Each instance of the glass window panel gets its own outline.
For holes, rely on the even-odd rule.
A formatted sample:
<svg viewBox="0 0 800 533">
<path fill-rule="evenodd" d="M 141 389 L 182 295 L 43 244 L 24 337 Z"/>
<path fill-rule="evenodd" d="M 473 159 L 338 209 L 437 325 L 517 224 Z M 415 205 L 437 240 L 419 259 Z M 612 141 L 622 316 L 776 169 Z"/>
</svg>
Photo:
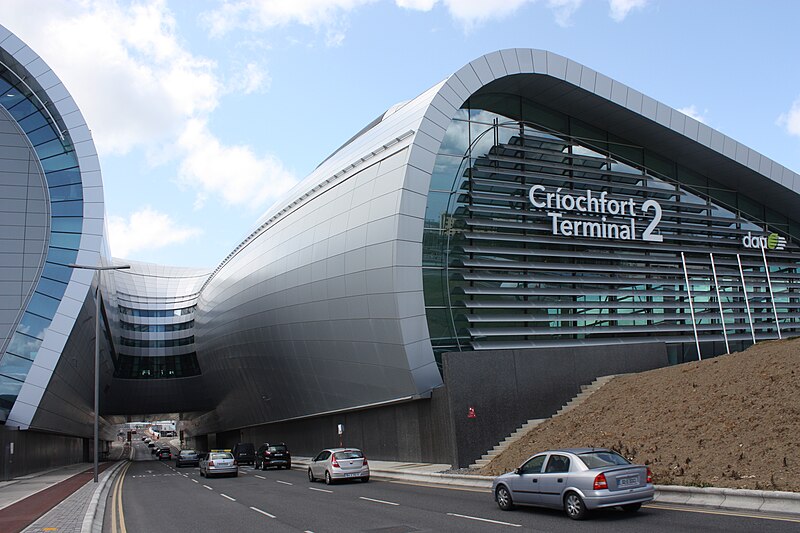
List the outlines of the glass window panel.
<svg viewBox="0 0 800 533">
<path fill-rule="evenodd" d="M 51 125 L 47 124 L 37 129 L 27 133 L 29 139 L 34 146 L 58 138 L 58 136 L 53 129 Z M 26 120 L 36 116 L 42 116 L 40 115 L 34 115 Z"/>
<path fill-rule="evenodd" d="M 3 93 L 0 97 L 0 105 L 3 105 L 7 110 L 25 99 L 25 97 L 20 90 L 19 91 L 16 87 L 12 87 L 3 92 Z"/>
<path fill-rule="evenodd" d="M 67 185 L 49 188 L 50 197 L 51 201 L 56 202 L 70 200 L 82 200 L 82 188 L 81 184 L 70 184 L 72 185 Z"/>
<path fill-rule="evenodd" d="M 7 376 L 23 383 L 32 364 L 32 361 L 15 355 L 11 353 L 7 352 L 0 361 L 0 375 Z"/>
<path fill-rule="evenodd" d="M 81 216 L 83 212 L 83 204 L 82 200 L 76 200 L 74 201 L 68 201 L 56 202 L 51 205 L 52 217 L 70 216 Z"/>
<path fill-rule="evenodd" d="M 469 103 L 471 120 L 491 124 L 496 117 L 500 123 L 512 120 L 519 120 L 521 117 L 521 104 L 520 99 L 517 95 L 499 94 L 486 94 L 471 97 Z"/>
<path fill-rule="evenodd" d="M 42 277 L 37 284 L 37 291 L 43 294 L 59 299 L 63 296 L 67 286 L 67 284 L 59 281 L 57 281 Z"/>
<path fill-rule="evenodd" d="M 56 139 L 37 145 L 35 148 L 37 154 L 40 159 L 50 157 L 64 152 L 64 148 L 60 140 L 61 139 Z"/>
<path fill-rule="evenodd" d="M 530 122 L 551 131 L 565 133 L 569 131 L 568 119 L 566 115 L 552 110 L 524 99 L 522 99 L 522 110 L 523 120 Z"/>
<path fill-rule="evenodd" d="M 51 219 L 51 230 L 57 232 L 80 233 L 82 230 L 82 224 L 83 220 L 82 217 L 55 217 Z"/>
<path fill-rule="evenodd" d="M 26 312 L 17 328 L 17 331 L 24 333 L 30 336 L 42 339 L 47 328 L 50 325 L 51 321 L 45 318 Z"/>
<path fill-rule="evenodd" d="M 48 123 L 46 117 L 41 113 L 34 113 L 18 122 L 25 133 L 36 130 L 40 128 Z"/>
<path fill-rule="evenodd" d="M 64 282 L 68 282 L 72 274 L 72 268 L 66 266 L 48 262 L 46 262 L 43 271 L 42 276 L 48 278 L 58 280 Z"/>
<path fill-rule="evenodd" d="M 32 297 L 27 309 L 36 314 L 50 318 L 54 316 L 58 307 L 60 300 L 35 292 Z"/>
<path fill-rule="evenodd" d="M 46 173 L 71 168 L 77 166 L 77 161 L 73 152 L 69 152 L 40 160 L 42 165 L 42 166 Z"/>
<path fill-rule="evenodd" d="M 754 201 L 743 194 L 738 194 L 738 206 L 743 216 L 751 219 L 751 221 L 763 221 L 765 217 L 764 214 L 764 206 Z"/>
<path fill-rule="evenodd" d="M 77 256 L 77 251 L 73 249 L 68 249 L 58 248 L 51 246 L 49 249 L 47 257 L 47 261 L 53 263 L 66 265 L 74 262 Z"/>
<path fill-rule="evenodd" d="M 7 376 L 0 375 L 0 409 L 6 411 L 5 415 L 7 416 L 7 412 L 12 408 L 21 388 L 23 382 Z M 0 418 L 4 418 L 1 414 Z"/>
<path fill-rule="evenodd" d="M 433 173 L 431 177 L 430 190 L 438 190 L 451 191 L 456 189 L 461 180 L 467 164 L 462 166 L 462 156 L 449 156 L 440 154 L 436 159 Z"/>
<path fill-rule="evenodd" d="M 456 155 L 460 156 L 466 153 L 468 147 L 470 142 L 469 137 L 469 123 L 464 121 L 457 120 L 453 120 L 448 127 L 440 147 L 440 153 Z"/>
<path fill-rule="evenodd" d="M 46 177 L 49 188 L 68 184 L 81 184 L 81 178 L 79 168 L 75 167 L 56 171 L 48 172 Z"/>
<path fill-rule="evenodd" d="M 444 306 L 448 305 L 448 299 L 447 295 L 448 289 L 445 277 L 445 270 L 441 269 L 423 268 L 423 280 L 424 300 L 426 306 Z"/>
<path fill-rule="evenodd" d="M 432 192 L 428 194 L 428 199 L 425 218 L 425 225 L 428 227 L 434 227 L 439 228 L 446 224 L 442 217 L 443 214 L 446 214 L 448 203 L 450 199 L 450 193 L 442 192 Z"/>
<path fill-rule="evenodd" d="M 26 98 L 20 100 L 12 106 L 6 108 L 9 112 L 16 120 L 20 120 L 37 111 L 36 106 L 29 100 Z"/>
<path fill-rule="evenodd" d="M 80 244 L 81 234 L 75 233 L 62 233 L 52 232 L 51 235 L 50 244 L 57 247 L 64 248 L 78 249 Z"/>
<path fill-rule="evenodd" d="M 9 345 L 6 351 L 27 359 L 33 361 L 43 340 L 23 334 L 18 331 L 15 332 Z M 8 375 L 12 375 L 8 372 L 0 371 Z M 27 367 L 25 371 L 27 374 Z M 3 360 L 5 361 L 5 356 Z"/>
<path fill-rule="evenodd" d="M 13 87 L 12 83 L 1 77 L 0 78 L 0 93 L 8 91 Z"/>
</svg>

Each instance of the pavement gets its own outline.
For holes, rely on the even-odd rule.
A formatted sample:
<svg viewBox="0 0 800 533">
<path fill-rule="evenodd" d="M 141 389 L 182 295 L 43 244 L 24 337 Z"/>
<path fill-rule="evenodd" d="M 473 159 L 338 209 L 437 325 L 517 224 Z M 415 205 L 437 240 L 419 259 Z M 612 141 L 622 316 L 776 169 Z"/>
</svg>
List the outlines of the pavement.
<svg viewBox="0 0 800 533">
<path fill-rule="evenodd" d="M 130 456 L 131 448 L 115 442 L 110 455 L 111 461 L 102 464 L 105 468 L 96 485 L 92 482 L 92 469 L 90 464 L 82 463 L 23 477 L 7 482 L 0 482 L 0 531 L 32 533 L 51 531 L 74 533 L 94 533 L 102 530 L 106 499 L 112 483 Z M 657 485 L 655 501 L 664 504 L 676 504 L 737 511 L 756 511 L 800 516 L 800 493 L 712 488 L 666 486 Z M 439 464 L 383 461 L 369 459 L 371 477 L 433 485 L 448 485 L 490 491 L 493 478 L 479 475 L 447 472 L 451 465 Z M 294 456 L 292 468 L 304 470 L 312 458 Z M 178 448 L 180 443 L 177 439 L 168 442 Z"/>
</svg>

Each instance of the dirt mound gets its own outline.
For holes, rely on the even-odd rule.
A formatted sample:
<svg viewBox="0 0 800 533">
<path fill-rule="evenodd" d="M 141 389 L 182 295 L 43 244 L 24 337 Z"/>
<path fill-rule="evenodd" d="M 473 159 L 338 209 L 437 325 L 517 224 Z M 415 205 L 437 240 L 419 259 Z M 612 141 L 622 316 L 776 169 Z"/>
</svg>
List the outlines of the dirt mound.
<svg viewBox="0 0 800 533">
<path fill-rule="evenodd" d="M 537 427 L 480 470 L 482 474 L 497 475 L 514 469 L 533 453 L 552 448 L 591 446 L 613 448 L 633 462 L 650 465 L 656 484 L 726 487 L 800 492 L 800 338 L 781 341 L 762 342 L 742 352 L 613 379 L 576 408 Z"/>
</svg>

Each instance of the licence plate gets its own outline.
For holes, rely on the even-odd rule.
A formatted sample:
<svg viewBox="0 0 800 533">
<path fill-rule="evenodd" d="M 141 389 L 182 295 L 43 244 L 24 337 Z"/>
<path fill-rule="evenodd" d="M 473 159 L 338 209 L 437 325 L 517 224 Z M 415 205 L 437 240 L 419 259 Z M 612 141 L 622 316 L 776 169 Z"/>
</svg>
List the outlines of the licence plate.
<svg viewBox="0 0 800 533">
<path fill-rule="evenodd" d="M 355 477 L 360 476 L 360 473 L 349 473 L 345 474 L 345 477 Z"/>
<path fill-rule="evenodd" d="M 619 478 L 618 481 L 618 487 L 624 487 L 635 486 L 639 485 L 639 476 L 629 476 L 631 477 Z"/>
</svg>

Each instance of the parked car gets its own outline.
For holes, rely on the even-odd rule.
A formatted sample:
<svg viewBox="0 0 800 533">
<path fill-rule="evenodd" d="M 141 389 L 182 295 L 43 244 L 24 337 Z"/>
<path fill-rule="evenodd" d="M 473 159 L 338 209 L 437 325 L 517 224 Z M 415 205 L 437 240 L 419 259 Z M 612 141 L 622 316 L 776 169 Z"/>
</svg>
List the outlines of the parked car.
<svg viewBox="0 0 800 533">
<path fill-rule="evenodd" d="M 151 455 L 155 455 L 160 449 L 161 448 L 157 447 L 154 446 L 150 448 Z"/>
<path fill-rule="evenodd" d="M 166 459 L 169 460 L 172 458 L 171 450 L 168 448 L 159 448 L 155 455 L 160 460 Z"/>
<path fill-rule="evenodd" d="M 194 450 L 189 449 L 187 450 L 180 450 L 175 457 L 176 462 L 175 464 L 176 468 L 186 465 L 193 466 L 199 466 L 199 461 L 200 459 L 198 453 Z"/>
<path fill-rule="evenodd" d="M 291 469 L 291 455 L 289 450 L 285 443 L 264 443 L 258 449 L 255 456 L 255 468 L 265 470 L 270 467 Z"/>
<path fill-rule="evenodd" d="M 256 457 L 254 443 L 239 443 L 234 446 L 232 452 L 234 457 L 237 461 L 238 464 L 254 464 Z"/>
<path fill-rule="evenodd" d="M 502 510 L 510 510 L 517 504 L 538 506 L 564 510 L 570 518 L 577 520 L 583 519 L 589 511 L 602 508 L 619 507 L 628 512 L 638 511 L 643 503 L 650 501 L 655 497 L 651 471 L 647 466 L 633 464 L 614 451 L 597 448 L 579 448 L 547 451 L 534 455 L 514 471 L 497 477 L 492 484 L 495 501 Z"/>
<path fill-rule="evenodd" d="M 236 478 L 238 475 L 238 467 L 237 462 L 232 453 L 228 452 L 210 451 L 207 456 L 199 461 L 200 475 L 208 477 L 218 474 L 231 474 Z"/>
<path fill-rule="evenodd" d="M 323 450 L 309 463 L 308 474 L 309 481 L 313 482 L 320 478 L 324 479 L 326 484 L 332 484 L 335 480 L 348 479 L 359 479 L 363 482 L 369 481 L 370 472 L 367 459 L 359 449 L 351 448 L 332 448 Z"/>
<path fill-rule="evenodd" d="M 151 441 L 148 441 L 147 445 L 149 448 L 153 448 L 155 447 L 155 443 Z"/>
</svg>

